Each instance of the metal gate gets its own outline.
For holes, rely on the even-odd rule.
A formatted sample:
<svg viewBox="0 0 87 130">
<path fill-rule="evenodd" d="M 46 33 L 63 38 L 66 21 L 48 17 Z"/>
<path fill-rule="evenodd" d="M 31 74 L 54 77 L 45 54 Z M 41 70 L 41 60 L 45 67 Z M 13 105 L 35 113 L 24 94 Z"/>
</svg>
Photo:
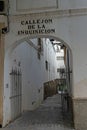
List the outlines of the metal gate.
<svg viewBox="0 0 87 130">
<path fill-rule="evenodd" d="M 14 70 L 13 68 L 10 74 L 10 79 L 11 85 L 10 92 L 10 96 L 11 110 L 11 120 L 13 120 L 17 118 L 19 115 L 20 117 L 21 112 L 21 108 L 22 98 L 22 77 L 21 70 L 15 68 Z"/>
</svg>

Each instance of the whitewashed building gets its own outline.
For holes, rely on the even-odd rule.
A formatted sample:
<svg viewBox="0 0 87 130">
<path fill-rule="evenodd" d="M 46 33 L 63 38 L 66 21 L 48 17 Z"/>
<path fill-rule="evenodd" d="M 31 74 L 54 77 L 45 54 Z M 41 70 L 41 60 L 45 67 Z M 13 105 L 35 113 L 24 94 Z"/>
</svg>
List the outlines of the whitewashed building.
<svg viewBox="0 0 87 130">
<path fill-rule="evenodd" d="M 43 90 L 42 83 L 56 78 L 57 76 L 56 71 L 57 67 L 54 67 L 54 63 L 57 62 L 55 58 L 50 56 L 50 54 L 56 55 L 51 43 L 49 46 L 47 44 L 51 41 L 48 39 L 54 39 L 62 43 L 66 47 L 69 52 L 69 62 L 70 63 L 66 62 L 66 69 L 69 63 L 70 67 L 70 71 L 72 72 L 72 82 L 70 83 L 72 88 L 70 96 L 71 96 L 73 102 L 73 106 L 74 124 L 76 129 L 81 130 L 87 130 L 87 114 L 86 110 L 87 106 L 87 59 L 86 61 L 87 53 L 87 13 L 87 1 L 85 0 L 43 0 L 30 1 L 26 0 L 0 0 L 0 123 L 3 127 L 10 122 L 13 118 L 12 112 L 15 110 L 11 107 L 13 102 L 11 97 L 15 97 L 15 93 L 13 96 L 13 91 L 11 88 L 11 84 L 14 85 L 14 77 L 11 76 L 17 74 L 19 81 L 19 86 L 21 86 L 21 79 L 24 87 L 20 88 L 19 89 L 16 94 L 20 96 L 19 100 L 22 101 L 22 107 L 17 106 L 17 114 L 24 110 L 35 109 L 43 99 Z M 41 54 L 38 54 L 37 39 L 41 37 L 41 42 L 45 43 L 41 50 Z M 45 66 L 48 62 L 52 73 L 47 72 Z M 38 82 L 38 78 L 40 78 L 40 82 Z M 50 67 L 50 62 L 53 64 Z M 48 41 L 46 44 L 46 39 Z M 50 49 L 48 52 L 47 49 Z M 49 54 L 45 54 L 48 53 L 49 52 Z M 45 52 L 44 50 L 45 47 Z M 37 80 L 36 78 L 37 75 Z M 17 81 L 16 84 L 17 86 Z"/>
</svg>

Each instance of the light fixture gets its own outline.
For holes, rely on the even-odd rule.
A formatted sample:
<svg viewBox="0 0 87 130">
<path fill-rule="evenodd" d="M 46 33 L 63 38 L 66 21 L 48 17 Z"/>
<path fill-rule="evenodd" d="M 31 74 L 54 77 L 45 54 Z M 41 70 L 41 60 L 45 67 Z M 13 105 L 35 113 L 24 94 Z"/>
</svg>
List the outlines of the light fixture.
<svg viewBox="0 0 87 130">
<path fill-rule="evenodd" d="M 53 43 L 54 44 L 60 44 L 62 42 L 54 40 Z"/>
</svg>

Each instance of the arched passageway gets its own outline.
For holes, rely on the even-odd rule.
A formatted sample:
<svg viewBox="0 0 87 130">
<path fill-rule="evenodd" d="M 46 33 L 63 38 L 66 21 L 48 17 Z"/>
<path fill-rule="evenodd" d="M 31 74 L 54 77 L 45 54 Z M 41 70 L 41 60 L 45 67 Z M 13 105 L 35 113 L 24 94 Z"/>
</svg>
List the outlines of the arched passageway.
<svg viewBox="0 0 87 130">
<path fill-rule="evenodd" d="M 61 107 L 60 111 L 58 111 L 58 112 L 62 111 L 63 115 L 63 119 L 65 120 L 66 116 L 69 118 L 68 122 L 72 117 L 72 54 L 71 50 L 68 45 L 68 44 L 64 43 L 61 39 L 50 36 L 39 36 L 37 37 L 28 38 L 28 37 L 14 43 L 8 50 L 5 57 L 5 83 L 7 83 L 7 88 L 9 84 L 10 90 L 11 91 L 4 90 L 7 96 L 8 95 L 9 95 L 9 99 L 5 99 L 4 104 L 4 120 L 5 124 L 9 124 L 8 120 L 12 121 L 16 119 L 18 117 L 25 111 L 32 111 L 38 108 L 45 99 L 53 99 L 50 97 L 55 97 L 56 101 L 58 97 Z M 6 112 L 6 107 L 10 108 L 9 109 L 8 115 Z M 56 114 L 56 110 L 54 115 L 55 116 Z M 8 104 L 5 103 L 8 102 Z"/>
</svg>

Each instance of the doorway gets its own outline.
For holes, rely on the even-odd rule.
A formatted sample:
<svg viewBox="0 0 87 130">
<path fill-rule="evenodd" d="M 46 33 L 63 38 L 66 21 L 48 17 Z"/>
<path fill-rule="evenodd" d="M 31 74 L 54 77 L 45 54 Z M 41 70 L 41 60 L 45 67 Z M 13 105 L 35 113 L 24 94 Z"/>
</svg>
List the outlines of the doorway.
<svg viewBox="0 0 87 130">
<path fill-rule="evenodd" d="M 44 100 L 57 94 L 60 96 L 61 104 L 62 105 L 61 110 L 64 114 L 69 111 L 71 115 L 72 113 L 72 102 L 71 104 L 72 98 L 72 57 L 71 50 L 68 45 L 58 38 L 57 38 L 49 36 L 44 37 L 40 36 L 38 37 L 30 38 L 26 38 L 19 41 L 10 48 L 7 55 L 7 60 L 8 58 L 6 69 L 8 66 L 8 74 L 7 74 L 9 78 L 7 80 L 9 83 L 10 88 L 9 95 L 10 98 L 8 102 L 9 106 L 9 111 L 10 115 L 5 116 L 6 118 L 6 123 L 8 123 L 7 121 L 10 117 L 10 122 L 17 118 L 21 114 L 25 112 L 26 111 L 32 111 L 38 108 Z M 18 109 L 13 109 L 15 107 Z M 10 94 L 14 93 L 13 94 L 13 95 Z M 15 117 L 14 115 L 15 112 Z"/>
</svg>

